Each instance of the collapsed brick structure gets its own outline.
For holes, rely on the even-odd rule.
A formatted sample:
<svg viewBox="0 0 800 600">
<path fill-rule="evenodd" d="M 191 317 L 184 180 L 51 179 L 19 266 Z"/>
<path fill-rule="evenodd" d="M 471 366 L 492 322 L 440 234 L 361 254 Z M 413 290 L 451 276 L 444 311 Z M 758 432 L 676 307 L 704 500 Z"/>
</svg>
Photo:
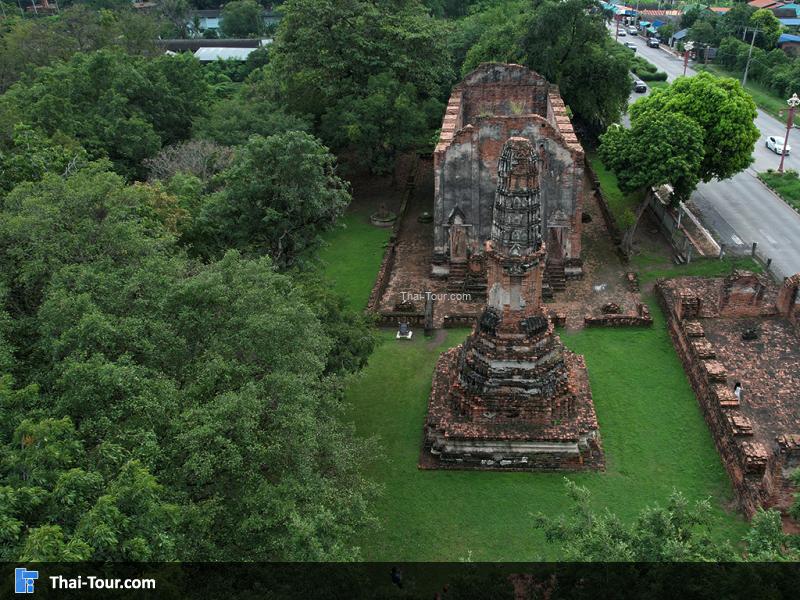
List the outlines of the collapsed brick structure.
<svg viewBox="0 0 800 600">
<path fill-rule="evenodd" d="M 792 504 L 793 489 L 790 477 L 800 466 L 800 279 L 800 274 L 787 279 L 780 288 L 751 272 L 735 271 L 725 279 L 690 277 L 659 281 L 656 289 L 667 317 L 671 336 L 702 408 L 704 415 L 734 486 L 740 506 L 746 514 L 752 515 L 759 506 L 784 510 Z M 735 383 L 742 385 L 741 398 L 734 394 Z"/>
<path fill-rule="evenodd" d="M 538 157 L 540 184 L 543 193 L 540 218 L 543 237 L 548 246 L 545 293 L 563 288 L 565 278 L 582 276 L 581 247 L 584 162 L 584 152 L 576 136 L 557 87 L 548 83 L 543 77 L 521 65 L 489 63 L 482 64 L 453 89 L 443 122 L 439 141 L 434 154 L 435 197 L 434 202 L 434 249 L 432 275 L 448 279 L 451 291 L 465 290 L 479 295 L 485 286 L 485 266 L 480 250 L 491 235 L 496 178 L 496 166 L 505 141 L 512 137 L 523 137 L 531 143 Z"/>
<path fill-rule="evenodd" d="M 466 343 L 441 355 L 435 370 L 420 466 L 505 469 L 596 469 L 605 466 L 584 358 L 565 350 L 542 304 L 542 288 L 547 252 L 542 236 L 543 223 L 540 166 L 542 159 L 528 138 L 510 137 L 499 152 L 497 184 L 490 236 L 484 247 L 488 285 L 486 306 Z"/>
</svg>

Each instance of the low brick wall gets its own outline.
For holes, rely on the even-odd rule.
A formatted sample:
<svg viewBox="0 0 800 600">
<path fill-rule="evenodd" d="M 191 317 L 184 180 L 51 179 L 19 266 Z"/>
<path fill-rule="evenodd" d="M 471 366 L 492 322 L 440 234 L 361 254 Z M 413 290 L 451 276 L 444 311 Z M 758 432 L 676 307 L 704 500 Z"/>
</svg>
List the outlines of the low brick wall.
<svg viewBox="0 0 800 600">
<path fill-rule="evenodd" d="M 661 280 L 655 287 L 657 298 L 667 317 L 668 331 L 702 409 L 706 421 L 737 495 L 738 504 L 748 517 L 752 516 L 759 506 L 769 506 L 773 497 L 782 491 L 781 461 L 762 443 L 753 439 L 752 423 L 740 410 L 740 405 L 727 379 L 726 369 L 716 358 L 716 351 L 705 335 L 702 320 L 681 318 L 667 299 Z"/>
<path fill-rule="evenodd" d="M 443 328 L 454 328 L 471 327 L 474 325 L 477 315 L 445 315 L 443 322 Z"/>
<path fill-rule="evenodd" d="M 593 188 L 593 193 L 601 212 L 606 227 L 615 245 L 616 250 L 623 259 L 627 261 L 627 256 L 622 249 L 623 235 L 614 217 L 611 212 L 608 202 L 603 193 L 601 188 L 599 179 L 592 167 L 590 161 L 586 160 L 585 169 Z"/>
<path fill-rule="evenodd" d="M 375 313 L 388 286 L 395 265 L 396 247 L 403 222 L 407 212 L 408 200 L 415 190 L 417 173 L 419 161 L 419 156 L 417 156 L 408 175 L 404 192 L 398 214 L 393 226 L 393 232 L 388 243 L 371 292 L 365 311 Z"/>
<path fill-rule="evenodd" d="M 395 262 L 397 238 L 394 233 L 390 238 L 389 242 L 385 250 L 384 255 L 375 280 L 366 308 L 366 312 L 375 312 L 388 286 Z"/>
<path fill-rule="evenodd" d="M 596 326 L 607 327 L 647 327 L 652 326 L 653 321 L 648 306 L 641 303 L 637 303 L 637 315 L 621 314 L 606 314 L 595 316 L 587 315 L 584 319 L 585 326 L 590 327 Z"/>
<path fill-rule="evenodd" d="M 416 326 L 424 326 L 425 317 L 424 313 L 419 313 L 397 312 L 393 313 L 387 312 L 377 314 L 376 325 L 380 327 L 398 327 L 401 322 L 404 322 Z"/>
</svg>

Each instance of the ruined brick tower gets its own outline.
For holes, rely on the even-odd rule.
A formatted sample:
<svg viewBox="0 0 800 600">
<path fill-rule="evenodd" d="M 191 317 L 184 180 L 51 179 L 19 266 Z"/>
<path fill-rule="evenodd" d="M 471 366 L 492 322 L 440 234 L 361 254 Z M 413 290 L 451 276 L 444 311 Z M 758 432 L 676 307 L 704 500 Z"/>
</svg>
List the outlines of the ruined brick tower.
<svg viewBox="0 0 800 600">
<path fill-rule="evenodd" d="M 542 305 L 542 283 L 547 255 L 543 241 L 538 156 L 529 139 L 514 137 L 507 140 L 500 153 L 490 241 L 485 242 L 488 282 L 486 307 L 466 343 L 443 354 L 437 364 L 430 399 L 420 466 L 424 468 L 471 468 L 553 470 L 598 469 L 605 464 L 584 359 L 564 349 Z"/>
<path fill-rule="evenodd" d="M 491 239 L 494 200 L 497 183 L 497 165 L 504 143 L 511 137 L 522 137 L 530 142 L 538 157 L 538 188 L 543 192 L 539 210 L 541 237 L 549 248 L 544 280 L 546 294 L 564 290 L 566 279 L 582 277 L 581 240 L 583 206 L 584 154 L 557 88 L 538 74 L 521 65 L 498 63 L 484 63 L 470 73 L 453 89 L 442 124 L 441 134 L 434 153 L 434 198 L 433 215 L 434 243 L 431 271 L 433 277 L 447 280 L 449 291 L 467 291 L 477 296 L 483 293 L 486 280 L 481 252 L 485 241 Z"/>
</svg>

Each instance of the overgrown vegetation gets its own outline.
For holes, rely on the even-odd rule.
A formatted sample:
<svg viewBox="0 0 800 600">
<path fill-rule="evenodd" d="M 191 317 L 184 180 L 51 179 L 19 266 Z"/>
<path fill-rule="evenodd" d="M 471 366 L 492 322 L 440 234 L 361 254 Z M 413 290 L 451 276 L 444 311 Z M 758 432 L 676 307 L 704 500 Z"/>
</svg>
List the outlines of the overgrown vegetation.
<svg viewBox="0 0 800 600">
<path fill-rule="evenodd" d="M 771 170 L 765 172 L 759 173 L 758 177 L 768 186 L 773 190 L 780 195 L 782 199 L 794 209 L 800 212 L 800 180 L 797 171 L 789 169 L 782 174 Z"/>
<path fill-rule="evenodd" d="M 595 152 L 588 154 L 589 163 L 599 179 L 601 189 L 608 203 L 611 212 L 618 226 L 623 230 L 630 226 L 635 218 L 634 212 L 644 199 L 644 193 L 640 191 L 626 193 L 621 190 L 616 175 L 609 169 L 605 165 Z"/>
</svg>

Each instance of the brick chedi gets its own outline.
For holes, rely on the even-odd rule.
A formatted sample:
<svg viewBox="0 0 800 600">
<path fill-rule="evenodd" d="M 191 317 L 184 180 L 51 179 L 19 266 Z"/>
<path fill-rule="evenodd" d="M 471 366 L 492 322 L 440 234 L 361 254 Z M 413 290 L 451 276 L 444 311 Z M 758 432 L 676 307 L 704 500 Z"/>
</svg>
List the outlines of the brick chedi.
<svg viewBox="0 0 800 600">
<path fill-rule="evenodd" d="M 424 468 L 451 467 L 505 469 L 598 469 L 605 464 L 584 359 L 564 349 L 542 304 L 542 282 L 547 256 L 542 234 L 541 191 L 538 166 L 540 159 L 529 139 L 514 136 L 506 141 L 500 154 L 491 235 L 484 248 L 487 267 L 487 303 L 467 342 L 443 354 L 437 364 L 430 399 L 420 466 Z"/>
</svg>

